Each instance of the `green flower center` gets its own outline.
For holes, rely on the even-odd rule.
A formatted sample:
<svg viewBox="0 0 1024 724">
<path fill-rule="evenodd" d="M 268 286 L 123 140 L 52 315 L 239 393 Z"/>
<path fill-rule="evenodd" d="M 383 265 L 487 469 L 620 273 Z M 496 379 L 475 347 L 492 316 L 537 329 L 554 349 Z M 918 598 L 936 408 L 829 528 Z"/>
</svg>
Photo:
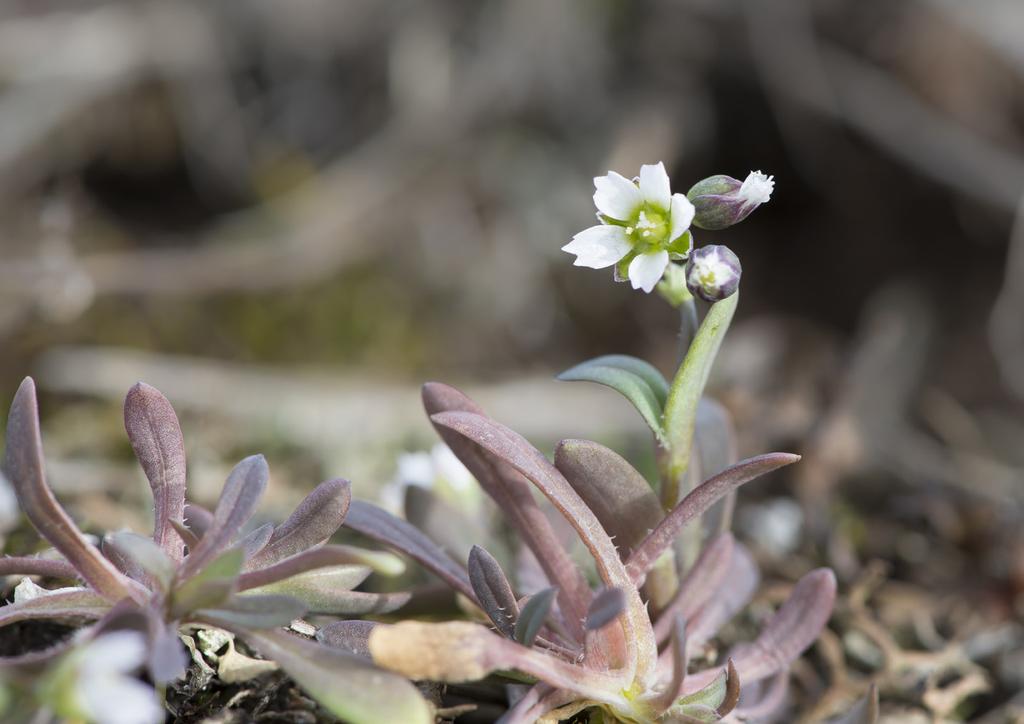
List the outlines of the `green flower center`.
<svg viewBox="0 0 1024 724">
<path fill-rule="evenodd" d="M 643 204 L 639 209 L 636 216 L 631 220 L 626 230 L 635 247 L 643 249 L 659 249 L 664 248 L 668 245 L 671 228 L 669 214 L 665 210 L 650 204 Z"/>
</svg>

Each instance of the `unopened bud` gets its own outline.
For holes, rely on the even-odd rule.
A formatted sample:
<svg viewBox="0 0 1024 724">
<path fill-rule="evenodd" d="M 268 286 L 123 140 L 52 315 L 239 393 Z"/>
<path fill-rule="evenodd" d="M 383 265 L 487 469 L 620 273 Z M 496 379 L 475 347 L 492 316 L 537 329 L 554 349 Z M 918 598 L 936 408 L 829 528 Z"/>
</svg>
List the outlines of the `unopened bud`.
<svg viewBox="0 0 1024 724">
<path fill-rule="evenodd" d="M 687 286 L 691 293 L 708 302 L 718 302 L 737 292 L 742 272 L 741 265 L 737 256 L 727 247 L 720 245 L 711 245 L 703 247 L 692 252 L 686 266 L 686 276 Z"/>
<path fill-rule="evenodd" d="M 743 182 L 725 175 L 718 175 L 706 178 L 693 186 L 686 195 L 694 206 L 696 211 L 693 223 L 698 227 L 709 230 L 721 230 L 740 222 L 760 205 L 768 201 L 774 188 L 774 177 L 766 175 L 758 171 L 752 171 Z"/>
</svg>

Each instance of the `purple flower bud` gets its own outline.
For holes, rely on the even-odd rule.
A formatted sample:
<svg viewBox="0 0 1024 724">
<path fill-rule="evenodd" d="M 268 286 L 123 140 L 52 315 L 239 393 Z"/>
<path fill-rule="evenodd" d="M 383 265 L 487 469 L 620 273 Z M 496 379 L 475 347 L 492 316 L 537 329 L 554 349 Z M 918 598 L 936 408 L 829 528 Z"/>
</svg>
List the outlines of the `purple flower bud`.
<svg viewBox="0 0 1024 724">
<path fill-rule="evenodd" d="M 743 182 L 725 175 L 718 175 L 706 178 L 693 186 L 686 195 L 696 209 L 693 224 L 706 230 L 721 230 L 742 221 L 756 208 L 769 200 L 774 187 L 774 177 L 763 174 L 759 171 L 752 171 Z"/>
<path fill-rule="evenodd" d="M 708 302 L 718 302 L 737 292 L 742 272 L 741 265 L 737 256 L 727 247 L 720 245 L 708 245 L 692 252 L 686 265 L 686 276 L 687 286 L 691 293 Z"/>
</svg>

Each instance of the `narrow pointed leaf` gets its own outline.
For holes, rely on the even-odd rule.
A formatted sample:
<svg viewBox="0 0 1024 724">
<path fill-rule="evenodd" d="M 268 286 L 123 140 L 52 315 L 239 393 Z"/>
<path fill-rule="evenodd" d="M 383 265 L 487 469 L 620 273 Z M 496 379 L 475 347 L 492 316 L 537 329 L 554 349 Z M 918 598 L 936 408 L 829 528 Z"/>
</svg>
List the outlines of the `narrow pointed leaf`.
<svg viewBox="0 0 1024 724">
<path fill-rule="evenodd" d="M 652 366 L 640 359 L 623 355 L 608 355 L 584 362 L 558 374 L 557 379 L 564 381 L 590 381 L 612 388 L 627 398 L 640 414 L 660 442 L 665 438 L 661 420 L 662 410 L 668 395 L 668 386 L 661 374 Z"/>
<path fill-rule="evenodd" d="M 698 403 L 704 391 L 715 358 L 734 314 L 740 295 L 736 293 L 731 296 L 712 305 L 700 326 L 671 384 L 668 397 L 665 403 L 662 421 L 666 443 L 669 453 L 666 473 L 671 480 L 678 482 L 687 469 L 692 448 Z"/>
<path fill-rule="evenodd" d="M 671 640 L 669 652 L 671 664 L 671 672 L 672 676 L 664 691 L 652 702 L 658 712 L 662 712 L 671 708 L 684 694 L 684 687 L 688 664 L 688 659 L 686 629 L 686 619 L 679 613 L 672 615 Z"/>
<path fill-rule="evenodd" d="M 213 523 L 213 513 L 201 506 L 193 503 L 185 504 L 184 523 L 196 538 L 202 538 Z"/>
<path fill-rule="evenodd" d="M 351 487 L 348 481 L 341 479 L 333 479 L 321 483 L 300 503 L 289 517 L 275 531 L 267 545 L 247 566 L 249 570 L 270 565 L 327 541 L 342 525 L 351 502 Z"/>
<path fill-rule="evenodd" d="M 592 593 L 582 571 L 569 554 L 549 519 L 533 496 L 533 486 L 520 471 L 461 434 L 442 425 L 433 423 L 439 435 L 467 467 L 510 522 L 521 539 L 533 554 L 549 580 L 559 586 L 559 605 L 566 627 L 581 641 L 584 635 L 582 624 Z M 443 412 L 468 412 L 483 415 L 482 409 L 460 391 L 439 383 L 426 383 L 422 390 L 423 404 L 429 416 Z"/>
<path fill-rule="evenodd" d="M 166 550 L 153 540 L 128 531 L 122 531 L 107 536 L 104 543 L 110 546 L 123 559 L 131 562 L 131 566 L 142 572 L 163 591 L 167 591 L 175 574 L 175 565 Z"/>
<path fill-rule="evenodd" d="M 471 584 L 481 607 L 500 633 L 510 638 L 514 636 L 515 627 L 519 614 L 518 603 L 507 577 L 496 559 L 488 552 L 480 546 L 473 546 L 468 559 L 468 571 Z"/>
<path fill-rule="evenodd" d="M 306 572 L 328 567 L 344 568 L 349 571 L 347 578 L 337 580 L 337 584 L 346 588 L 354 588 L 364 581 L 372 569 L 366 564 L 364 556 L 358 555 L 358 550 L 345 546 L 327 545 L 300 553 L 268 567 L 242 574 L 238 580 L 238 590 L 242 591 L 274 583 Z"/>
<path fill-rule="evenodd" d="M 407 522 L 378 507 L 364 501 L 353 501 L 344 522 L 344 526 L 391 547 L 411 557 L 443 580 L 454 589 L 475 601 L 475 596 L 466 571 L 420 531 Z"/>
<path fill-rule="evenodd" d="M 546 588 L 530 597 L 522 608 L 514 627 L 513 635 L 516 641 L 528 647 L 532 645 L 548 617 L 555 598 L 556 588 Z"/>
<path fill-rule="evenodd" d="M 263 550 L 271 538 L 274 532 L 274 527 L 272 523 L 267 523 L 249 532 L 248 534 L 238 541 L 237 546 L 242 549 L 244 560 L 249 561 Z"/>
<path fill-rule="evenodd" d="M 76 579 L 80 577 L 75 568 L 69 563 L 65 561 L 28 556 L 2 556 L 0 560 L 0 576 L 15 575 L 38 575 L 51 578 L 66 579 Z"/>
<path fill-rule="evenodd" d="M 85 588 L 77 588 L 47 594 L 0 607 L 0 627 L 21 621 L 42 619 L 76 621 L 81 620 L 98 619 L 105 615 L 111 608 L 110 602 L 93 591 Z"/>
<path fill-rule="evenodd" d="M 715 594 L 728 572 L 734 545 L 734 537 L 729 533 L 722 533 L 708 544 L 680 584 L 678 592 L 667 605 L 655 625 L 655 635 L 659 645 L 668 639 L 676 616 L 680 615 L 688 620 Z"/>
<path fill-rule="evenodd" d="M 665 512 L 646 479 L 623 458 L 607 447 L 585 440 L 562 440 L 556 448 L 554 461 L 557 468 L 597 517 L 606 531 L 613 536 L 621 555 L 629 554 L 660 522 Z"/>
<path fill-rule="evenodd" d="M 172 611 L 177 617 L 198 609 L 216 607 L 226 601 L 237 588 L 238 576 L 243 560 L 243 552 L 238 548 L 232 548 L 217 557 L 196 574 L 187 579 L 173 590 L 172 601 Z"/>
<path fill-rule="evenodd" d="M 760 575 L 756 563 L 744 546 L 735 543 L 729 560 L 727 571 L 720 586 L 703 606 L 689 620 L 687 632 L 690 645 L 694 647 L 701 646 L 712 638 L 724 624 L 748 603 L 756 591 L 760 581 Z"/>
<path fill-rule="evenodd" d="M 167 398 L 155 388 L 140 382 L 131 388 L 126 397 L 124 405 L 124 425 L 134 452 L 148 479 L 154 497 L 154 540 L 173 561 L 181 561 L 183 554 L 183 543 L 169 522 L 183 519 L 186 488 L 186 459 L 182 434 L 176 414 Z"/>
<path fill-rule="evenodd" d="M 316 632 L 316 639 L 325 645 L 365 659 L 370 660 L 371 656 L 368 646 L 369 635 L 378 624 L 374 621 L 354 620 L 345 620 L 330 623 L 323 626 Z"/>
<path fill-rule="evenodd" d="M 189 555 L 183 565 L 184 575 L 190 575 L 209 562 L 228 546 L 235 535 L 250 518 L 267 484 L 269 473 L 266 461 L 261 454 L 246 458 L 236 465 L 228 477 L 208 528 L 193 551 Z"/>
<path fill-rule="evenodd" d="M 485 416 L 464 412 L 448 412 L 431 416 L 435 423 L 459 433 L 500 459 L 505 460 L 525 476 L 550 500 L 576 532 L 596 562 L 598 573 L 606 587 L 620 587 L 626 596 L 626 608 L 621 619 L 621 642 L 623 657 L 627 667 L 637 666 L 636 673 L 642 678 L 656 665 L 657 655 L 653 634 L 646 609 L 612 542 L 594 514 L 556 468 L 538 451 L 517 433 Z M 614 634 L 607 629 L 599 633 L 607 636 Z M 609 641 L 601 649 L 610 651 Z"/>
<path fill-rule="evenodd" d="M 399 676 L 382 671 L 359 658 L 325 646 L 278 631 L 251 632 L 237 628 L 233 630 L 253 648 L 276 662 L 304 689 L 333 714 L 351 724 L 378 724 L 382 722 L 401 722 L 405 724 L 433 724 L 434 716 L 431 708 L 411 683 Z"/>
<path fill-rule="evenodd" d="M 290 596 L 301 601 L 310 613 L 338 615 L 362 615 L 372 613 L 387 613 L 398 609 L 410 599 L 409 593 L 376 594 L 349 590 L 360 575 L 364 577 L 369 573 L 368 569 L 352 566 L 339 566 L 313 570 L 248 591 L 240 597 L 255 594 L 281 594 Z"/>
<path fill-rule="evenodd" d="M 589 608 L 585 624 L 585 628 L 589 631 L 600 630 L 612 622 L 622 614 L 625 609 L 626 597 L 622 590 L 617 588 L 605 588 L 595 596 Z"/>
<path fill-rule="evenodd" d="M 818 569 L 805 575 L 795 586 L 790 596 L 764 627 L 757 639 L 751 644 L 742 646 L 736 655 L 736 666 L 745 681 L 757 681 L 789 667 L 818 637 L 831 615 L 835 600 L 836 582 L 834 573 L 828 569 Z"/>
<path fill-rule="evenodd" d="M 635 549 L 627 561 L 627 568 L 633 581 L 642 583 L 647 573 L 657 560 L 671 545 L 686 524 L 697 518 L 725 495 L 742 485 L 772 471 L 800 460 L 800 456 L 786 453 L 769 453 L 744 460 L 701 483 L 682 500 Z"/>
<path fill-rule="evenodd" d="M 231 626 L 253 629 L 273 628 L 286 626 L 294 620 L 301 617 L 307 613 L 307 608 L 302 601 L 288 595 L 270 594 L 247 594 L 232 597 L 221 607 L 197 610 L 191 617 L 224 628 Z"/>
<path fill-rule="evenodd" d="M 15 489 L 20 505 L 37 531 L 59 551 L 91 587 L 110 601 L 115 601 L 135 593 L 136 589 L 86 538 L 54 497 L 46 482 L 35 386 L 31 378 L 25 378 L 18 390 L 11 406 L 7 429 L 7 441 L 3 466 L 3 471 Z"/>
<path fill-rule="evenodd" d="M 200 539 L 186 526 L 185 522 L 171 521 L 170 524 L 174 529 L 190 551 L 194 550 Z"/>
</svg>

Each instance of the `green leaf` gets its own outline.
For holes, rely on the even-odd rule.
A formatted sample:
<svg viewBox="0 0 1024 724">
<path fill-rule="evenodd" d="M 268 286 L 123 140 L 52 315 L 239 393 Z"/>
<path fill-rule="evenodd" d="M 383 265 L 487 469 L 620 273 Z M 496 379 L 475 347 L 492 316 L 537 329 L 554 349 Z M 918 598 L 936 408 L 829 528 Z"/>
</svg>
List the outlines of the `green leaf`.
<svg viewBox="0 0 1024 724">
<path fill-rule="evenodd" d="M 380 722 L 402 722 L 406 724 L 430 724 L 435 720 L 431 708 L 411 683 L 401 676 L 380 670 L 361 659 L 338 650 L 279 631 L 252 632 L 227 626 L 254 649 L 277 662 L 297 683 L 333 714 L 351 724 L 376 724 Z"/>
<path fill-rule="evenodd" d="M 715 358 L 734 314 L 739 297 L 738 293 L 712 305 L 700 326 L 673 380 L 664 408 L 663 420 L 665 441 L 668 452 L 663 478 L 666 487 L 662 495 L 662 504 L 673 505 L 677 502 L 679 482 L 688 467 L 693 441 L 698 404 L 706 385 Z"/>
<path fill-rule="evenodd" d="M 114 548 L 117 554 L 128 560 L 146 574 L 164 591 L 168 590 L 175 572 L 175 564 L 161 546 L 152 539 L 127 531 L 121 531 L 107 537 L 107 544 Z"/>
<path fill-rule="evenodd" d="M 172 594 L 172 610 L 176 615 L 180 616 L 199 609 L 217 607 L 229 598 L 236 588 L 238 576 L 242 566 L 244 554 L 240 548 L 232 548 L 216 557 L 200 571 L 180 585 Z"/>
<path fill-rule="evenodd" d="M 342 615 L 359 615 L 371 613 L 386 613 L 397 609 L 409 600 L 411 594 L 403 592 L 379 594 L 349 590 L 361 582 L 370 572 L 367 567 L 344 565 L 312 570 L 250 590 L 253 594 L 284 594 L 302 602 L 311 613 Z M 237 597 L 246 597 L 250 592 Z"/>
<path fill-rule="evenodd" d="M 563 381 L 590 381 L 610 387 L 626 397 L 641 415 L 659 441 L 664 443 L 664 431 L 662 427 L 661 414 L 669 394 L 668 384 L 658 370 L 648 363 L 635 357 L 623 355 L 606 355 L 582 363 L 559 374 L 556 378 Z"/>
<path fill-rule="evenodd" d="M 554 586 L 542 590 L 530 597 L 522 608 L 514 629 L 514 639 L 525 646 L 532 646 L 551 609 L 557 590 Z"/>
<path fill-rule="evenodd" d="M 240 595 L 232 597 L 222 607 L 196 610 L 195 617 L 214 625 L 222 627 L 229 625 L 255 629 L 282 627 L 307 613 L 307 607 L 298 599 L 285 595 Z"/>
</svg>

